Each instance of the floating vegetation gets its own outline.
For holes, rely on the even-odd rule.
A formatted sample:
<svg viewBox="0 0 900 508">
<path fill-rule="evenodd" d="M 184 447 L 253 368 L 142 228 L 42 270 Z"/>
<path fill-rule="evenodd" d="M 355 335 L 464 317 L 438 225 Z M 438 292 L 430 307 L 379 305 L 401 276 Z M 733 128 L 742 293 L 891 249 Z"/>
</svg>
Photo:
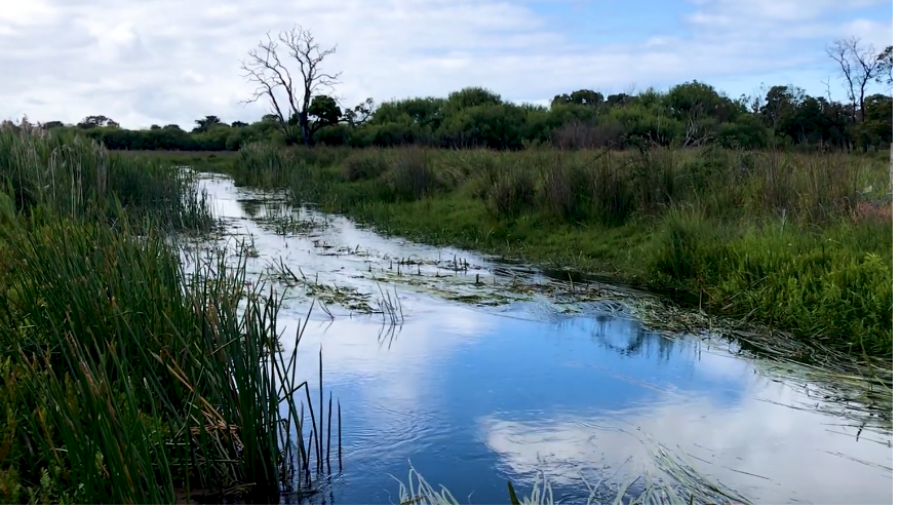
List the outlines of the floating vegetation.
<svg viewBox="0 0 900 508">
<path fill-rule="evenodd" d="M 266 215 L 262 217 L 257 217 L 253 220 L 262 226 L 270 229 L 276 234 L 280 236 L 288 236 L 309 235 L 314 232 L 325 230 L 328 226 L 328 222 L 324 219 L 316 216 L 306 217 L 301 217 L 297 214 L 282 210 L 276 211 L 266 207 Z"/>
<path fill-rule="evenodd" d="M 358 314 L 381 314 L 385 320 L 393 324 L 401 324 L 405 319 L 398 293 L 395 288 L 393 293 L 384 290 L 379 286 L 379 295 L 373 299 L 373 295 L 363 292 L 352 286 L 333 284 L 320 283 L 317 276 L 310 280 L 301 269 L 292 270 L 280 259 L 276 262 L 270 262 L 267 267 L 267 272 L 269 277 L 288 287 L 294 287 L 301 286 L 306 288 L 306 296 L 312 297 L 321 303 L 325 313 L 333 319 L 335 315 L 328 309 L 326 305 L 338 305 Z"/>
</svg>

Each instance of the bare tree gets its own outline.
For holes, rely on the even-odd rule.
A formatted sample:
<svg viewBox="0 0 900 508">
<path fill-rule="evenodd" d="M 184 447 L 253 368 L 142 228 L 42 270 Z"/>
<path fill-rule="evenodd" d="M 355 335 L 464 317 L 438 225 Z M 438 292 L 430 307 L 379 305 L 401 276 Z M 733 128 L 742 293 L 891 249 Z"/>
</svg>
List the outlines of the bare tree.
<svg viewBox="0 0 900 508">
<path fill-rule="evenodd" d="M 244 72 L 244 77 L 258 86 L 255 92 L 245 103 L 252 103 L 264 99 L 268 101 L 270 108 L 286 138 L 290 142 L 298 142 L 295 127 L 299 126 L 303 142 L 310 146 L 312 139 L 312 132 L 310 118 L 310 106 L 313 96 L 325 89 L 333 90 L 334 86 L 339 83 L 340 72 L 331 74 L 322 71 L 321 66 L 325 58 L 336 52 L 336 46 L 323 50 L 310 32 L 298 25 L 287 31 L 281 31 L 275 40 L 267 33 L 265 41 L 261 41 L 258 46 L 248 53 L 249 59 L 242 62 L 241 68 Z M 295 83 L 294 78 L 284 62 L 296 65 L 300 75 L 299 83 Z M 281 49 L 286 55 L 280 54 Z M 281 97 L 286 95 L 286 101 Z"/>
<path fill-rule="evenodd" d="M 841 40 L 836 40 L 826 49 L 828 56 L 837 62 L 841 69 L 849 99 L 853 105 L 855 116 L 859 112 L 859 121 L 865 121 L 865 98 L 867 87 L 871 81 L 877 81 L 881 78 L 885 71 L 878 54 L 872 45 L 863 46 L 857 36 Z"/>
</svg>

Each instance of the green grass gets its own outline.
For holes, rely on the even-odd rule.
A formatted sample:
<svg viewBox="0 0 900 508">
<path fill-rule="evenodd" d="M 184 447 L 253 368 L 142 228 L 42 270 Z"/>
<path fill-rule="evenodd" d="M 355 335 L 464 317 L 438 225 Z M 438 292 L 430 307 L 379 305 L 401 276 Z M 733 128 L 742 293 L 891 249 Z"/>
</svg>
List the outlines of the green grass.
<svg viewBox="0 0 900 508">
<path fill-rule="evenodd" d="M 281 298 L 246 285 L 243 257 L 234 265 L 221 251 L 197 256 L 195 273 L 186 272 L 167 235 L 174 231 L 206 231 L 215 223 L 190 178 L 164 164 L 113 155 L 86 139 L 48 136 L 26 129 L 0 129 L 0 173 L 6 192 L 0 192 L 0 419 L 0 503 L 175 503 L 184 492 L 247 493 L 271 500 L 285 489 L 297 489 L 304 469 L 323 467 L 331 440 L 317 425 L 308 384 L 295 381 L 297 356 L 281 354 L 277 316 Z M 294 398 L 305 391 L 306 403 L 301 406 Z"/>
<path fill-rule="evenodd" d="M 228 151 L 154 151 L 150 150 L 144 151 L 117 150 L 110 152 L 117 156 L 134 159 L 163 163 L 169 166 L 174 165 L 191 166 L 195 171 L 208 172 L 221 171 L 231 165 L 234 158 L 238 156 L 238 152 Z"/>
<path fill-rule="evenodd" d="M 673 297 L 676 301 L 725 315 L 776 327 L 840 352 L 887 359 L 892 355 L 892 217 L 867 205 L 885 197 L 889 172 L 883 161 L 845 154 L 801 154 L 736 152 L 717 149 L 674 151 L 661 149 L 635 153 L 537 151 L 513 153 L 411 149 L 328 152 L 315 158 L 310 150 L 295 152 L 257 145 L 243 150 L 229 170 L 239 185 L 289 189 L 296 201 L 312 201 L 328 211 L 341 212 L 385 232 L 435 244 L 450 244 L 547 266 L 601 274 L 612 281 L 650 289 Z"/>
</svg>

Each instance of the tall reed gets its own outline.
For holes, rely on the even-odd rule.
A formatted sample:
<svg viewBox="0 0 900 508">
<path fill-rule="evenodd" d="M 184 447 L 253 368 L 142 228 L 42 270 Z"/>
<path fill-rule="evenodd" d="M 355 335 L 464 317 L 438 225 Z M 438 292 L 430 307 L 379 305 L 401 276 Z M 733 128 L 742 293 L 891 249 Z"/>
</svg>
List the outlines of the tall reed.
<svg viewBox="0 0 900 508">
<path fill-rule="evenodd" d="M 279 296 L 247 284 L 243 249 L 236 264 L 221 251 L 195 250 L 189 273 L 168 240 L 171 228 L 206 227 L 213 219 L 194 194 L 193 183 L 174 168 L 138 165 L 112 157 L 99 146 L 77 138 L 57 138 L 33 131 L 0 129 L 0 173 L 9 192 L 0 194 L 0 399 L 0 501 L 56 503 L 175 503 L 181 492 L 250 492 L 271 500 L 283 490 L 301 488 L 313 464 L 320 470 L 327 459 L 330 436 L 312 427 L 318 446 L 315 454 L 304 444 L 304 419 L 316 420 L 307 384 L 296 381 L 298 329 L 291 355 L 280 345 Z"/>
<path fill-rule="evenodd" d="M 197 184 L 185 170 L 172 165 L 110 154 L 103 146 L 89 139 L 68 133 L 49 133 L 35 129 L 27 123 L 17 128 L 0 128 L 0 186 L 14 197 L 17 210 L 28 213 L 37 206 L 49 208 L 62 215 L 73 217 L 102 216 L 110 220 L 116 219 L 115 209 L 118 203 L 127 210 L 136 226 L 140 222 L 136 219 L 152 218 L 159 226 L 171 229 L 204 229 L 210 227 L 213 220 L 204 195 L 198 192 Z"/>
</svg>

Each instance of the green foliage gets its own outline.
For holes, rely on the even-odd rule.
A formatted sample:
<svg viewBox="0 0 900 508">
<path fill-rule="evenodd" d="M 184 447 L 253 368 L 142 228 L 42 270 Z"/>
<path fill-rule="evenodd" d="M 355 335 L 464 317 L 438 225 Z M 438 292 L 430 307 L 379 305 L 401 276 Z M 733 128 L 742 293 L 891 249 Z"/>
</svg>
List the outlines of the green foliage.
<svg viewBox="0 0 900 508">
<path fill-rule="evenodd" d="M 878 76 L 879 81 L 883 81 L 890 85 L 893 83 L 892 73 L 893 57 L 893 45 L 889 45 L 877 56 L 877 67 L 876 71 Z"/>
<path fill-rule="evenodd" d="M 748 226 L 738 232 L 689 212 L 673 210 L 662 222 L 657 238 L 657 247 L 648 258 L 650 269 L 667 284 L 684 284 L 708 296 L 708 305 L 718 311 L 739 316 L 752 315 L 757 320 L 789 329 L 799 336 L 829 343 L 833 348 L 860 354 L 887 356 L 892 354 L 892 306 L 891 227 L 889 223 L 860 226 L 849 222 L 840 222 L 815 233 L 798 229 L 793 225 L 782 227 L 769 223 L 761 227 Z M 873 243 L 880 252 L 868 250 Z"/>
<path fill-rule="evenodd" d="M 510 219 L 514 218 L 534 207 L 536 198 L 535 183 L 535 177 L 530 171 L 520 166 L 513 166 L 506 171 L 491 174 L 491 181 L 485 196 L 486 202 L 493 212 L 500 216 Z"/>
<path fill-rule="evenodd" d="M 120 205 L 126 208 L 134 217 L 151 218 L 162 226 L 185 229 L 203 229 L 213 221 L 203 196 L 198 196 L 196 185 L 178 167 L 153 161 L 143 161 L 112 154 L 98 144 L 86 138 L 63 131 L 33 135 L 27 128 L 18 132 L 11 129 L 0 129 L 0 185 L 7 186 L 13 197 L 17 210 L 28 213 L 39 205 L 62 215 L 77 217 L 100 214 L 111 220 L 115 219 L 113 210 Z"/>
<path fill-rule="evenodd" d="M 461 246 L 552 265 L 605 273 L 613 278 L 666 293 L 695 306 L 700 299 L 704 308 L 769 324 L 844 351 L 889 357 L 892 351 L 890 311 L 892 242 L 890 216 L 865 204 L 884 195 L 889 183 L 887 163 L 859 155 L 816 153 L 754 152 L 713 147 L 692 150 L 592 151 L 527 150 L 522 152 L 460 151 L 413 148 L 359 151 L 347 157 L 339 171 L 335 162 L 296 165 L 297 178 L 279 185 L 306 199 L 312 196 L 326 209 L 345 213 L 394 233 L 429 242 Z M 290 151 L 281 154 L 287 159 L 299 156 Z"/>
<path fill-rule="evenodd" d="M 363 180 L 371 180 L 379 177 L 388 170 L 388 163 L 379 151 L 372 153 L 356 153 L 344 160 L 342 171 L 344 177 L 347 181 L 352 182 Z"/>
<path fill-rule="evenodd" d="M 774 146 L 823 146 L 835 149 L 884 149 L 892 141 L 892 97 L 874 93 L 863 101 L 867 112 L 864 122 L 856 122 L 855 106 L 809 95 L 794 86 L 772 86 L 763 97 L 732 99 L 707 84 L 693 81 L 679 84 L 664 92 L 651 89 L 632 95 L 620 93 L 607 96 L 586 89 L 555 95 L 549 107 L 508 103 L 494 92 L 474 86 L 450 93 L 447 98 L 428 97 L 386 101 L 376 107 L 371 99 L 343 111 L 332 96 L 318 95 L 311 98 L 307 119 L 311 143 L 328 146 L 373 147 L 395 147 L 409 145 L 510 150 L 547 145 L 569 150 L 606 148 L 693 147 L 722 146 L 729 148 L 754 150 Z M 294 146 L 302 138 L 303 122 L 298 114 L 293 114 L 282 127 L 276 115 L 267 115 L 250 126 L 239 121 L 226 124 L 213 114 L 195 122 L 197 126 L 189 133 L 176 126 L 153 126 L 148 130 L 126 130 L 104 116 L 88 117 L 76 127 L 113 150 L 233 151 L 248 143 L 265 141 Z M 893 50 L 889 47 L 879 61 L 878 76 L 889 76 Z M 56 122 L 47 122 L 45 128 L 72 130 Z"/>
<path fill-rule="evenodd" d="M 406 201 L 411 201 L 424 198 L 443 189 L 445 183 L 434 168 L 432 159 L 427 151 L 416 148 L 408 148 L 399 151 L 389 170 L 383 175 L 382 180 L 388 191 L 387 195 L 389 200 Z"/>
<path fill-rule="evenodd" d="M 285 440 L 302 426 L 293 395 L 300 388 L 287 373 L 296 358 L 284 359 L 278 340 L 281 329 L 275 321 L 280 300 L 247 287 L 242 256 L 235 267 L 224 252 L 197 255 L 192 273 L 186 272 L 168 237 L 169 226 L 209 229 L 213 225 L 206 207 L 196 201 L 196 189 L 172 165 L 156 166 L 135 158 L 111 157 L 104 148 L 84 138 L 42 133 L 25 124 L 16 129 L 0 128 L 0 172 L 5 192 L 0 192 L 0 472 L 0 500 L 10 503 L 81 504 L 175 504 L 178 491 L 199 488 L 214 492 L 249 484 L 259 494 L 272 496 L 282 490 L 290 467 L 308 468 L 310 455 L 301 444 Z M 320 435 L 314 431 L 318 461 L 323 456 Z M 288 460 L 288 450 L 301 454 Z"/>
</svg>

